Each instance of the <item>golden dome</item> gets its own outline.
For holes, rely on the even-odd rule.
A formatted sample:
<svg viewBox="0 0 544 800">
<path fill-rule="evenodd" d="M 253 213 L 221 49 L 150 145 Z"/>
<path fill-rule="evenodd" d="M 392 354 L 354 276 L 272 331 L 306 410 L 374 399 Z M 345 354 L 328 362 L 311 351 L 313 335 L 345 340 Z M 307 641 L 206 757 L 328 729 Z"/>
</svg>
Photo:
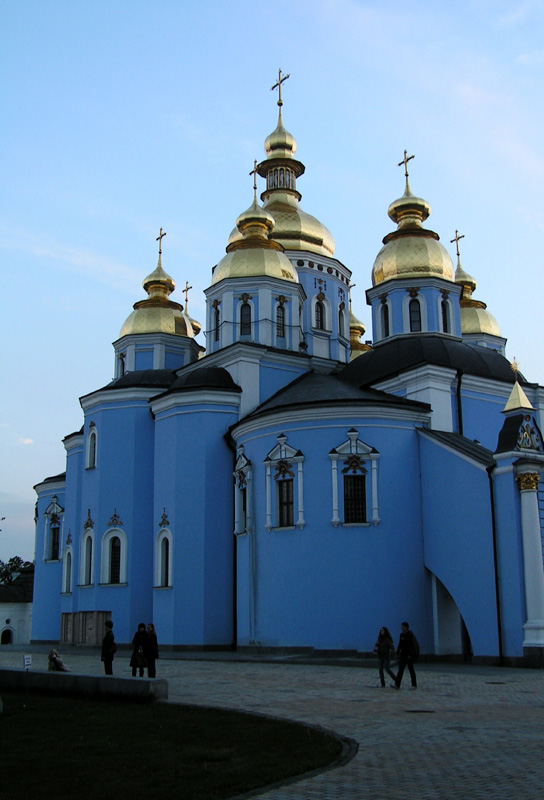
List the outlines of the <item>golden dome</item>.
<svg viewBox="0 0 544 800">
<path fill-rule="evenodd" d="M 120 333 L 120 338 L 127 335 L 136 334 L 166 333 L 193 338 L 201 329 L 200 324 L 195 322 L 183 312 L 183 306 L 170 300 L 169 295 L 175 290 L 175 281 L 163 270 L 160 251 L 156 269 L 145 278 L 142 285 L 148 294 L 148 298 L 134 304 L 134 309 L 122 326 Z"/>
<path fill-rule="evenodd" d="M 500 337 L 501 333 L 498 324 L 487 308 L 484 302 L 473 299 L 472 295 L 477 285 L 475 280 L 462 268 L 458 251 L 457 256 L 457 266 L 455 274 L 455 282 L 463 287 L 460 298 L 460 308 L 461 330 L 461 334 L 487 334 Z"/>
<path fill-rule="evenodd" d="M 423 228 L 422 223 L 429 216 L 431 209 L 426 201 L 412 194 L 406 172 L 406 187 L 404 195 L 389 205 L 388 215 L 397 225 L 397 230 L 387 235 L 383 240 L 384 246 L 377 255 L 372 269 L 372 281 L 374 286 L 390 279 L 437 277 L 453 281 L 453 264 L 447 251 L 439 241 L 439 236 L 433 231 Z"/>
<path fill-rule="evenodd" d="M 252 205 L 237 218 L 238 236 L 233 241 L 231 236 L 227 249 L 227 253 L 214 269 L 212 280 L 212 286 L 227 278 L 273 277 L 298 283 L 298 276 L 290 260 L 284 255 L 282 246 L 268 237 L 274 227 L 274 218 L 266 211 L 259 206 L 255 195 Z"/>
<path fill-rule="evenodd" d="M 363 352 L 370 350 L 371 346 L 365 343 L 361 342 L 361 338 L 364 334 L 366 330 L 364 325 L 353 313 L 351 307 L 351 299 L 350 302 L 349 322 L 350 328 L 350 361 L 359 356 Z"/>
<path fill-rule="evenodd" d="M 272 214 L 276 225 L 269 237 L 280 243 L 283 248 L 290 250 L 306 250 L 322 256 L 333 256 L 335 247 L 334 239 L 326 227 L 314 217 L 304 212 L 299 206 L 301 196 L 296 187 L 296 179 L 304 173 L 305 166 L 295 158 L 297 146 L 295 138 L 284 127 L 282 117 L 281 84 L 282 78 L 279 72 L 280 91 L 278 121 L 276 128 L 265 140 L 266 159 L 257 166 L 258 174 L 266 180 L 266 188 L 261 197 L 264 209 Z M 230 235 L 228 243 L 232 244 L 242 239 L 239 231 L 235 228 Z"/>
</svg>

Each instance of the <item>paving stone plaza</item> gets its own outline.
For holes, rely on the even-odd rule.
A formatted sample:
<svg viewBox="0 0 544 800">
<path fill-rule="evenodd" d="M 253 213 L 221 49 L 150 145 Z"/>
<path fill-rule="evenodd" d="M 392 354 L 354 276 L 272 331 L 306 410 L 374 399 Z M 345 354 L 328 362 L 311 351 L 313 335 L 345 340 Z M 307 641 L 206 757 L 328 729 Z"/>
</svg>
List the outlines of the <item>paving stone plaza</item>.
<svg viewBox="0 0 544 800">
<path fill-rule="evenodd" d="M 541 800 L 544 790 L 544 761 L 541 750 L 544 731 L 544 670 L 436 664 L 417 664 L 419 689 L 411 692 L 407 675 L 400 691 L 379 688 L 377 668 L 355 666 L 340 660 L 335 664 L 301 664 L 291 659 L 241 660 L 234 654 L 215 656 L 166 654 L 158 663 L 157 677 L 169 680 L 169 701 L 239 709 L 319 725 L 357 742 L 355 755 L 343 766 L 254 795 L 271 800 L 302 798 L 306 800 L 407 800 L 477 800 L 481 798 Z M 32 653 L 32 669 L 47 669 L 47 648 L 7 648 L 0 650 L 0 668 L 22 668 L 23 652 Z M 63 658 L 72 671 L 84 674 L 102 674 L 98 650 L 64 649 Z M 120 652 L 114 662 L 114 675 L 130 677 L 129 653 Z"/>
</svg>

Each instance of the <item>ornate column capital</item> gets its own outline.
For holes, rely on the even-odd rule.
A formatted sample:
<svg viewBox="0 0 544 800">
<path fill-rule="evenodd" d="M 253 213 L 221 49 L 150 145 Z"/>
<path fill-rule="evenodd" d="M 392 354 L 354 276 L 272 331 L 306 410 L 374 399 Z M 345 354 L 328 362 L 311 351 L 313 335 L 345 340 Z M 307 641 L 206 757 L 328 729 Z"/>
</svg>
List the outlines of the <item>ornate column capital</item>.
<svg viewBox="0 0 544 800">
<path fill-rule="evenodd" d="M 540 474 L 532 472 L 533 473 L 523 473 L 516 475 L 516 480 L 518 484 L 520 492 L 523 491 L 537 491 L 538 485 L 540 478 Z"/>
</svg>

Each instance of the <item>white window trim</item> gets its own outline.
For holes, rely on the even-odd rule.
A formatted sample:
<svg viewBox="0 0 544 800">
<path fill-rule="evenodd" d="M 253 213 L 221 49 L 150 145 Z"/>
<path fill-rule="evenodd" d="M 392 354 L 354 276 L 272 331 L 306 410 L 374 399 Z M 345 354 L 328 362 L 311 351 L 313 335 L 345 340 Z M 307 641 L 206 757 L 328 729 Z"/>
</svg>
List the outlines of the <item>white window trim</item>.
<svg viewBox="0 0 544 800">
<path fill-rule="evenodd" d="M 125 532 L 119 528 L 111 528 L 104 533 L 101 544 L 101 570 L 100 583 L 102 584 L 115 586 L 127 583 L 127 538 Z M 110 577 L 110 561 L 111 557 L 110 546 L 111 539 L 116 536 L 120 539 L 120 569 L 119 584 L 111 584 L 109 579 Z"/>
<path fill-rule="evenodd" d="M 391 302 L 387 298 L 384 303 L 380 301 L 378 306 L 377 321 L 376 319 L 377 324 L 378 340 L 389 338 L 393 335 L 393 310 Z M 387 337 L 386 336 L 383 323 L 384 307 L 385 305 L 388 309 L 389 315 L 389 333 Z"/>
<path fill-rule="evenodd" d="M 322 334 L 332 334 L 332 313 L 331 304 L 325 295 L 320 299 L 318 295 L 314 295 L 311 302 L 311 326 L 312 330 Z M 323 328 L 316 328 L 316 322 L 315 308 L 318 301 L 322 302 L 323 310 Z"/>
<path fill-rule="evenodd" d="M 43 560 L 44 561 L 57 561 L 61 560 L 61 555 L 64 526 L 64 508 L 59 505 L 57 496 L 53 495 L 50 503 L 44 513 L 45 524 L 44 525 Z M 59 546 L 57 559 L 51 559 L 50 555 L 51 545 L 51 519 L 53 515 L 57 516 L 59 523 Z"/>
<path fill-rule="evenodd" d="M 445 298 L 441 293 L 437 300 L 438 327 L 441 332 L 446 333 L 452 334 L 453 330 L 454 313 L 454 309 L 453 304 L 449 296 Z M 444 330 L 442 314 L 442 302 L 445 302 L 447 304 L 450 327 L 449 331 Z"/>
<path fill-rule="evenodd" d="M 85 461 L 85 469 L 93 469 L 97 467 L 97 456 L 98 452 L 97 443 L 97 432 L 96 428 L 93 424 L 89 430 L 87 434 L 86 440 Z M 92 443 L 94 439 L 94 463 L 91 464 Z"/>
<path fill-rule="evenodd" d="M 234 475 L 235 479 L 235 495 L 234 500 L 235 510 L 234 533 L 237 536 L 252 532 L 253 526 L 252 499 L 253 470 L 251 462 L 246 458 L 243 445 L 238 448 L 238 457 L 236 462 Z M 241 499 L 243 490 L 239 486 L 240 472 L 245 475 L 246 506 L 245 525 L 242 525 L 242 516 L 243 516 Z"/>
<path fill-rule="evenodd" d="M 371 521 L 375 526 L 380 523 L 378 497 L 378 467 L 379 453 L 358 438 L 358 431 L 353 428 L 347 431 L 348 438 L 345 442 L 333 449 L 329 454 L 331 462 L 332 496 L 332 517 L 331 522 L 334 528 L 341 524 L 346 527 L 365 526 L 370 523 L 343 523 L 339 516 L 340 495 L 338 465 L 339 460 L 344 461 L 346 455 L 353 454 L 363 456 L 365 461 L 370 461 L 371 467 Z"/>
<path fill-rule="evenodd" d="M 94 572 L 95 550 L 94 531 L 91 529 L 87 529 L 83 535 L 81 542 L 79 585 L 85 587 L 94 585 Z M 87 547 L 86 543 L 89 538 L 91 541 L 91 547 L 90 582 L 86 583 L 87 564 L 86 551 Z"/>
<path fill-rule="evenodd" d="M 346 308 L 342 309 L 338 309 L 338 336 L 345 340 L 349 341 L 350 337 L 349 317 Z M 343 326 L 343 334 L 340 333 L 340 317 L 342 318 Z"/>
<path fill-rule="evenodd" d="M 244 337 L 243 341 L 246 341 L 246 337 L 251 340 L 255 340 L 255 321 L 256 317 L 255 310 L 255 305 L 251 297 L 246 300 L 239 298 L 236 314 L 238 330 L 238 338 L 241 339 Z M 250 334 L 242 334 L 241 330 L 242 326 L 241 319 L 241 312 L 242 306 L 246 305 L 246 304 L 250 306 L 251 314 L 251 330 Z"/>
<path fill-rule="evenodd" d="M 418 293 L 414 298 L 408 292 L 403 299 L 402 307 L 404 332 L 416 334 L 428 331 L 428 319 L 426 298 L 421 294 Z M 410 318 L 409 305 L 411 300 L 417 300 L 420 306 L 421 324 L 421 331 L 418 332 L 410 330 Z M 390 319 L 390 329 L 391 327 L 391 317 Z"/>
<path fill-rule="evenodd" d="M 62 594 L 71 594 L 73 590 L 73 569 L 74 559 L 72 547 L 69 545 L 65 547 L 63 558 L 62 583 Z M 70 565 L 68 568 L 68 562 L 70 559 Z M 69 577 L 69 589 L 67 587 Z"/>
<path fill-rule="evenodd" d="M 173 584 L 173 538 L 170 529 L 166 528 L 161 528 L 158 533 L 155 542 L 155 565 L 154 588 L 170 588 Z M 162 567 L 162 542 L 166 539 L 169 543 L 169 559 L 168 568 L 167 585 L 165 586 L 161 583 Z"/>
<path fill-rule="evenodd" d="M 265 480 L 266 484 L 266 530 L 270 532 L 273 528 L 280 529 L 278 525 L 273 523 L 278 521 L 277 493 L 274 491 L 274 513 L 272 507 L 272 484 L 276 483 L 272 477 L 272 469 L 279 461 L 286 460 L 297 465 L 296 486 L 296 504 L 294 509 L 295 525 L 301 529 L 305 527 L 303 492 L 303 469 L 304 455 L 299 451 L 286 444 L 287 438 L 284 434 L 280 434 L 277 438 L 278 443 L 270 452 L 265 460 L 266 470 Z M 295 492 L 293 499 L 295 503 Z"/>
</svg>

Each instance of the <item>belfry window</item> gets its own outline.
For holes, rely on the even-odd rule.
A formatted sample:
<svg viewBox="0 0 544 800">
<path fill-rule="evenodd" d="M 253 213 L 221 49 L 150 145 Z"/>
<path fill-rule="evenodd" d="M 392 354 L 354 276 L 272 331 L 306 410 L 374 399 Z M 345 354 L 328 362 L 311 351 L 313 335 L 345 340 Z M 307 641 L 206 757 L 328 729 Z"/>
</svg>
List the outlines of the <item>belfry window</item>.
<svg viewBox="0 0 544 800">
<path fill-rule="evenodd" d="M 338 333 L 340 337 L 344 337 L 345 336 L 344 329 L 344 317 L 343 310 L 339 310 L 338 323 Z"/>
<path fill-rule="evenodd" d="M 441 302 L 442 327 L 443 333 L 451 333 L 450 321 L 449 304 L 444 298 Z"/>
<path fill-rule="evenodd" d="M 381 306 L 382 326 L 382 334 L 383 338 L 389 337 L 390 333 L 389 307 L 386 302 Z"/>
<path fill-rule="evenodd" d="M 319 330 L 324 330 L 325 326 L 324 321 L 324 307 L 322 302 L 319 299 L 315 304 L 315 328 Z"/>
<path fill-rule="evenodd" d="M 216 307 L 214 313 L 214 340 L 219 342 L 220 328 L 220 314 L 219 307 Z"/>
<path fill-rule="evenodd" d="M 280 338 L 285 338 L 285 309 L 283 305 L 278 305 L 276 312 L 276 336 Z"/>
<path fill-rule="evenodd" d="M 251 335 L 251 307 L 248 302 L 244 302 L 241 307 L 240 312 L 240 336 L 247 336 Z"/>
<path fill-rule="evenodd" d="M 416 299 L 411 299 L 409 305 L 410 332 L 421 332 L 421 309 L 419 301 Z"/>
</svg>

